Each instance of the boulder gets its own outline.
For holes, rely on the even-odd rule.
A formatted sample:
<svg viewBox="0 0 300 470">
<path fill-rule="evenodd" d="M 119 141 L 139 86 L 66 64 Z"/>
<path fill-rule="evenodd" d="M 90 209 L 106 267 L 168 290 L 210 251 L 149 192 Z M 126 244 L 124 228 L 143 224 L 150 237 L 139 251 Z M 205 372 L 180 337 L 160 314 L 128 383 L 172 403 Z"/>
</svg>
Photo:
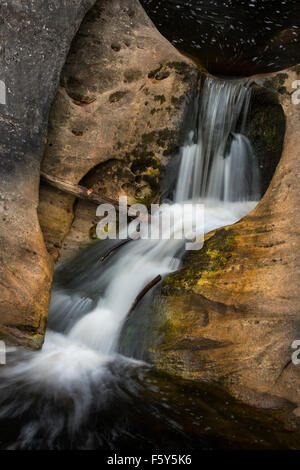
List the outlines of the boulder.
<svg viewBox="0 0 300 470">
<path fill-rule="evenodd" d="M 161 288 L 156 291 L 150 314 L 142 307 L 132 316 L 124 332 L 121 350 L 128 350 L 128 339 L 139 337 L 134 355 L 153 363 L 159 370 L 193 381 L 203 381 L 220 386 L 236 398 L 257 407 L 288 409 L 288 423 L 296 419 L 297 413 L 289 413 L 300 406 L 300 366 L 292 362 L 292 343 L 300 338 L 300 300 L 299 296 L 300 264 L 299 256 L 300 234 L 299 228 L 300 206 L 299 178 L 300 174 L 299 145 L 299 129 L 300 105 L 293 104 L 291 95 L 295 90 L 294 81 L 300 79 L 297 67 L 272 76 L 255 78 L 256 84 L 277 92 L 286 120 L 286 130 L 282 156 L 267 192 L 256 208 L 237 224 L 223 228 L 207 235 L 203 250 L 187 252 L 181 269 L 166 278 Z"/>
<path fill-rule="evenodd" d="M 18 0 L 1 5 L 0 35 L 1 39 L 0 60 L 1 80 L 4 84 L 6 95 L 5 104 L 0 104 L 1 159 L 0 164 L 0 245 L 0 335 L 7 340 L 37 349 L 42 345 L 46 322 L 52 274 L 52 261 L 46 249 L 37 214 L 39 193 L 40 165 L 43 155 L 49 112 L 58 84 L 60 73 L 72 40 L 88 8 L 92 6 L 94 0 L 75 0 L 71 2 L 58 0 L 47 2 L 33 0 L 29 3 Z"/>
<path fill-rule="evenodd" d="M 149 204 L 161 194 L 161 180 L 171 156 L 175 155 L 185 136 L 185 127 L 197 88 L 199 73 L 196 67 L 179 53 L 157 30 L 137 0 L 99 0 L 87 14 L 74 40 L 61 76 L 60 85 L 50 114 L 47 145 L 42 167 L 43 171 L 74 183 L 78 183 L 117 200 L 120 194 L 128 196 L 129 203 L 138 202 Z M 72 254 L 81 246 L 94 240 L 97 220 L 95 204 L 80 201 L 74 206 L 74 198 L 48 186 L 42 185 L 40 193 L 39 217 L 49 252 L 57 259 L 58 255 L 64 256 Z"/>
</svg>

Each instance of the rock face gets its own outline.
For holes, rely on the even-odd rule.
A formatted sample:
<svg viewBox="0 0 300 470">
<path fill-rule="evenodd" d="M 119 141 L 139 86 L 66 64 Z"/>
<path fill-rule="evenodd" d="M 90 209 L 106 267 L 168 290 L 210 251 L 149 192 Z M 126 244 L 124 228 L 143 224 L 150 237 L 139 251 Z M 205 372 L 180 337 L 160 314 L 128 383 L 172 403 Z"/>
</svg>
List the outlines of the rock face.
<svg viewBox="0 0 300 470">
<path fill-rule="evenodd" d="M 199 73 L 195 66 L 177 52 L 175 48 L 157 31 L 137 0 L 103 0 L 97 2 L 87 15 L 73 42 L 69 55 L 61 76 L 60 86 L 51 111 L 47 147 L 42 166 L 44 171 L 74 183 L 80 182 L 84 185 L 117 200 L 119 195 L 127 195 L 130 202 L 151 203 L 161 191 L 161 179 L 166 164 L 183 142 L 184 126 L 196 91 Z M 95 237 L 96 205 L 79 201 L 74 208 L 74 198 L 43 185 L 40 194 L 39 216 L 49 252 L 57 258 L 58 254 L 66 255 Z"/>
<path fill-rule="evenodd" d="M 93 167 L 100 165 L 94 185 L 114 195 L 124 191 L 144 199 L 158 193 L 160 168 L 169 154 L 179 145 L 182 133 L 181 125 L 187 112 L 192 93 L 196 87 L 198 72 L 160 36 L 136 0 L 108 1 L 104 0 L 98 2 L 86 19 L 81 33 L 75 40 L 61 79 L 61 84 L 52 110 L 46 155 L 43 165 L 44 170 L 75 182 L 81 180 Z M 0 166 L 0 221 L 1 262 L 0 267 L 0 336 L 6 340 L 33 348 L 41 347 L 45 331 L 53 267 L 53 260 L 46 249 L 37 214 L 39 198 L 40 163 L 43 157 L 50 108 L 58 88 L 60 74 L 72 41 L 86 13 L 94 4 L 94 0 L 50 1 L 32 0 L 29 5 L 17 0 L 1 7 L 2 19 L 0 28 L 1 42 L 1 80 L 5 83 L 7 95 L 6 105 L 0 104 L 1 161 Z M 41 192 L 40 219 L 51 252 L 56 251 L 70 228 L 73 218 L 73 198 L 44 187 Z M 119 175 L 127 172 L 131 175 L 121 180 L 129 186 L 122 189 Z M 110 189 L 107 184 L 112 171 L 116 177 Z M 106 161 L 111 160 L 111 167 L 107 168 Z"/>
<path fill-rule="evenodd" d="M 72 2 L 57 0 L 46 2 L 39 0 L 32 0 L 29 4 L 20 0 L 1 4 L 0 39 L 1 37 L 0 62 L 1 78 L 6 88 L 6 104 L 0 104 L 1 159 L 0 164 L 0 245 L 0 335 L 6 339 L 36 348 L 42 344 L 46 321 L 52 273 L 52 262 L 45 247 L 37 216 L 38 194 L 40 174 L 40 164 L 43 154 L 49 110 L 57 88 L 60 73 L 73 37 L 86 11 L 93 4 L 93 0 L 76 0 Z"/>
<path fill-rule="evenodd" d="M 140 340 L 138 355 L 152 361 L 159 369 L 184 378 L 218 384 L 236 397 L 256 406 L 267 407 L 281 407 L 286 405 L 290 411 L 300 405 L 300 367 L 293 364 L 291 358 L 294 351 L 291 347 L 293 340 L 300 340 L 300 309 L 299 292 L 300 270 L 299 250 L 300 236 L 299 228 L 300 206 L 299 180 L 300 172 L 299 149 L 299 130 L 300 106 L 292 103 L 293 82 L 298 78 L 297 69 L 290 69 L 283 74 L 255 80 L 258 85 L 279 91 L 279 99 L 286 117 L 286 132 L 282 157 L 271 184 L 262 200 L 255 210 L 238 223 L 209 234 L 202 250 L 190 252 L 186 255 L 182 269 L 168 277 L 155 297 L 150 316 L 137 311 L 128 326 L 127 335 L 134 334 L 134 322 L 139 323 L 138 336 Z M 144 319 L 137 320 L 140 313 Z"/>
</svg>

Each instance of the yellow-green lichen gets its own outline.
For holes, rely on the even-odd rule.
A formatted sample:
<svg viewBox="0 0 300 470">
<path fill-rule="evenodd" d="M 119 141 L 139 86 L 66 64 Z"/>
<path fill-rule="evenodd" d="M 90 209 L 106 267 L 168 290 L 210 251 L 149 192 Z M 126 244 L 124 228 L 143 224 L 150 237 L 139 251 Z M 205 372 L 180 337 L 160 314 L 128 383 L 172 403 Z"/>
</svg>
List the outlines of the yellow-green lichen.
<svg viewBox="0 0 300 470">
<path fill-rule="evenodd" d="M 184 289 L 190 291 L 198 292 L 200 288 L 208 284 L 212 284 L 215 280 L 223 271 L 228 261 L 231 257 L 235 245 L 235 241 L 233 231 L 228 228 L 219 230 L 205 242 L 204 246 L 201 251 L 189 252 L 186 256 L 183 268 L 177 272 L 172 274 L 166 278 L 163 293 L 168 294 L 168 289 Z"/>
</svg>

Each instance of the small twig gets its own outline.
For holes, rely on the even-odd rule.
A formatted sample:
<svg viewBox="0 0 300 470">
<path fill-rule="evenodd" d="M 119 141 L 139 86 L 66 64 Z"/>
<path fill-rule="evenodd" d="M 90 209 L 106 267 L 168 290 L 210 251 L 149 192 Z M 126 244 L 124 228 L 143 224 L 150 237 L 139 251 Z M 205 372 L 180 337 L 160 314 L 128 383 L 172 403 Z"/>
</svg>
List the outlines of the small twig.
<svg viewBox="0 0 300 470">
<path fill-rule="evenodd" d="M 127 315 L 127 319 L 132 312 L 133 312 L 137 305 L 143 298 L 148 292 L 148 291 L 162 280 L 162 279 L 161 275 L 156 276 L 151 282 L 148 283 L 136 298 L 131 307 Z"/>
<path fill-rule="evenodd" d="M 80 199 L 86 200 L 98 205 L 105 204 L 111 204 L 119 213 L 119 203 L 112 199 L 95 192 L 92 190 L 76 184 L 68 182 L 61 178 L 41 172 L 41 178 L 42 180 L 55 188 L 72 195 Z M 128 212 L 129 206 L 124 209 Z"/>
<path fill-rule="evenodd" d="M 80 199 L 88 201 L 97 205 L 108 204 L 112 205 L 116 210 L 119 214 L 120 210 L 119 202 L 112 199 L 106 196 L 101 195 L 93 190 L 67 181 L 59 177 L 45 173 L 46 172 L 41 172 L 41 179 L 46 183 L 59 190 L 74 196 Z M 129 205 L 122 207 L 122 212 L 127 213 L 127 215 L 131 206 Z M 151 221 L 151 215 L 148 213 L 147 217 L 149 222 Z"/>
<path fill-rule="evenodd" d="M 107 250 L 104 254 L 100 259 L 100 261 L 101 263 L 111 255 L 114 251 L 123 246 L 129 242 L 133 240 L 131 239 L 126 239 Z"/>
</svg>

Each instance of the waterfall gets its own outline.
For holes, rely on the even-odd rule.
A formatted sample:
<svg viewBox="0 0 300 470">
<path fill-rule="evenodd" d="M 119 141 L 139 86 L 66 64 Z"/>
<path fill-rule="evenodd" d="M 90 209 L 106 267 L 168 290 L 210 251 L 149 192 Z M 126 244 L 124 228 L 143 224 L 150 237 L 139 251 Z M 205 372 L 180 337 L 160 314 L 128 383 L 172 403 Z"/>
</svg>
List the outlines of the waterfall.
<svg viewBox="0 0 300 470">
<path fill-rule="evenodd" d="M 190 142 L 183 149 L 176 193 L 176 201 L 204 199 L 209 199 L 217 201 L 236 202 L 259 199 L 259 175 L 257 163 L 249 140 L 245 135 L 246 123 L 251 96 L 251 90 L 248 82 L 241 80 L 233 81 L 217 80 L 207 77 L 201 94 L 199 116 L 199 123 L 197 133 L 190 136 Z"/>
<path fill-rule="evenodd" d="M 181 162 L 173 205 L 161 207 L 162 212 L 168 212 L 172 221 L 171 239 L 147 240 L 140 239 L 127 244 L 101 266 L 94 250 L 101 250 L 102 242 L 91 252 L 87 251 L 79 256 L 79 264 L 90 262 L 89 268 L 74 274 L 72 282 L 66 282 L 66 287 L 53 288 L 48 329 L 43 350 L 39 352 L 16 352 L 16 357 L 0 372 L 0 394 L 7 399 L 17 383 L 19 394 L 39 393 L 44 396 L 71 397 L 75 406 L 73 427 L 79 426 L 92 402 L 94 384 L 107 385 L 108 365 L 113 361 L 125 362 L 117 353 L 119 337 L 131 305 L 144 287 L 158 275 L 163 276 L 179 268 L 185 240 L 176 239 L 182 217 L 186 217 L 181 209 L 185 201 L 195 202 L 200 201 L 205 204 L 204 228 L 205 232 L 236 222 L 256 205 L 258 198 L 258 170 L 250 143 L 244 133 L 251 92 L 247 82 L 218 80 L 207 78 L 201 94 L 198 120 L 199 124 L 181 151 Z M 4 406 L 0 398 L 1 409 L 0 419 L 12 413 L 12 406 Z M 15 417 L 24 409 L 21 395 L 18 403 L 13 405 Z M 31 432 L 31 436 L 38 434 L 40 427 L 35 423 L 37 429 Z M 20 445 L 26 445 L 24 439 Z"/>
<path fill-rule="evenodd" d="M 184 217 L 180 205 L 187 201 L 195 202 L 199 201 L 206 202 L 205 233 L 224 224 L 224 217 L 227 223 L 235 222 L 239 218 L 236 213 L 246 206 L 232 203 L 255 200 L 258 196 L 257 187 L 257 167 L 250 143 L 246 136 L 240 133 L 245 130 L 245 125 L 251 94 L 248 83 L 243 80 L 234 81 L 216 80 L 209 77 L 205 82 L 200 99 L 199 122 L 196 143 L 189 142 L 182 150 L 181 161 L 178 177 L 178 183 L 175 194 L 175 204 L 162 209 L 169 212 L 173 221 L 171 229 L 172 239 L 160 240 L 139 240 L 123 251 L 119 257 L 104 273 L 111 281 L 103 297 L 99 299 L 97 307 L 75 324 L 69 333 L 69 337 L 103 353 L 110 354 L 115 350 L 123 323 L 133 301 L 146 284 L 159 274 L 164 275 L 177 268 L 179 263 L 173 258 L 183 245 L 184 240 L 174 240 L 177 230 L 181 230 L 182 224 L 178 224 L 179 217 Z"/>
</svg>

